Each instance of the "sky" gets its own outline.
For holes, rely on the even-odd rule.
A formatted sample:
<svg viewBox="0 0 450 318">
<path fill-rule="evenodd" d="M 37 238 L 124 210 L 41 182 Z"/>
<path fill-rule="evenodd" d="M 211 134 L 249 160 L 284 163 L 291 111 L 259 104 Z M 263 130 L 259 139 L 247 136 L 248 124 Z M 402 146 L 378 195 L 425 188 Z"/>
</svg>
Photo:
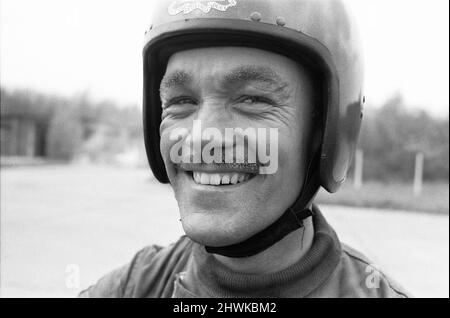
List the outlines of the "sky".
<svg viewBox="0 0 450 318">
<path fill-rule="evenodd" d="M 142 64 L 141 55 L 145 31 L 151 23 L 152 6 L 156 0 L 38 0 L 0 0 L 0 81 L 2 86 L 12 89 L 25 88 L 66 96 L 70 96 L 86 92 L 95 100 L 109 99 L 125 105 L 141 105 L 142 83 Z M 406 104 L 415 109 L 426 109 L 431 115 L 449 117 L 449 0 L 346 0 L 358 21 L 365 54 L 366 75 L 365 86 L 369 105 L 380 105 L 396 92 L 402 93 Z"/>
</svg>

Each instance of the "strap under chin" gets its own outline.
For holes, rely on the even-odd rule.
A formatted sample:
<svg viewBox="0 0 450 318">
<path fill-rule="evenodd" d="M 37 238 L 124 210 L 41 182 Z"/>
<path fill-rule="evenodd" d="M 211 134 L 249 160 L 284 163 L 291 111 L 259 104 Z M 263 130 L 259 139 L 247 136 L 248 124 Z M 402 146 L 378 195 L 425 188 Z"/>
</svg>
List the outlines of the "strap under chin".
<svg viewBox="0 0 450 318">
<path fill-rule="evenodd" d="M 253 256 L 267 249 L 284 238 L 284 237 L 303 226 L 303 220 L 313 215 L 310 207 L 315 196 L 320 186 L 320 179 L 316 171 L 308 181 L 299 197 L 293 205 L 275 222 L 265 229 L 246 240 L 237 244 L 221 247 L 214 247 L 206 246 L 206 252 L 234 258 L 241 258 Z"/>
<path fill-rule="evenodd" d="M 259 253 L 265 250 L 279 241 L 292 232 L 303 226 L 303 220 L 312 215 L 311 209 L 306 209 L 296 212 L 289 208 L 277 221 L 262 231 L 243 242 L 229 246 L 219 247 L 212 247 L 206 246 L 206 251 L 209 253 L 222 255 L 227 257 L 238 258 L 250 257 Z"/>
</svg>

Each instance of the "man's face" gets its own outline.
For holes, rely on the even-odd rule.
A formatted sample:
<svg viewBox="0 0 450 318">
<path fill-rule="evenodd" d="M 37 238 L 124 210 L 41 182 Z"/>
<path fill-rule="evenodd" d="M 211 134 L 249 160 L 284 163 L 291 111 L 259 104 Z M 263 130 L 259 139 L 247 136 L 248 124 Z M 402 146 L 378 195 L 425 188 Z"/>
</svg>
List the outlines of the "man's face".
<svg viewBox="0 0 450 318">
<path fill-rule="evenodd" d="M 211 246 L 225 246 L 245 240 L 273 223 L 291 206 L 299 194 L 304 180 L 308 145 L 311 133 L 313 102 L 313 85 L 306 71 L 298 64 L 283 56 L 257 49 L 238 47 L 205 48 L 179 52 L 171 57 L 161 87 L 161 96 L 163 111 L 161 127 L 161 151 L 170 181 L 179 205 L 184 230 L 189 237 L 200 244 Z M 220 164 L 180 165 L 173 162 L 171 152 L 176 142 L 171 135 L 174 129 L 185 128 L 188 132 L 183 139 L 187 146 L 197 141 L 204 146 L 207 141 L 193 133 L 193 121 L 198 121 L 203 129 L 211 127 L 219 129 L 225 135 L 225 128 L 260 129 L 276 128 L 278 132 L 278 170 L 273 174 L 263 174 L 247 171 L 236 165 L 235 171 Z M 223 150 L 236 153 L 236 143 L 223 143 Z"/>
</svg>

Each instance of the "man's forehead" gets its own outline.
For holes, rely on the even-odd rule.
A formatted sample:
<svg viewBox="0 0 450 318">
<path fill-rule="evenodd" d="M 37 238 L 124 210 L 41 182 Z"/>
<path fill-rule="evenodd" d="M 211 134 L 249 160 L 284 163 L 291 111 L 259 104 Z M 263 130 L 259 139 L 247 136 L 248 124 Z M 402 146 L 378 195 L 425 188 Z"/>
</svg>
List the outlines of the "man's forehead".
<svg viewBox="0 0 450 318">
<path fill-rule="evenodd" d="M 207 48 L 184 51 L 177 53 L 170 58 L 161 87 L 166 89 L 178 85 L 183 85 L 192 83 L 193 81 L 204 80 L 217 82 L 218 81 L 223 84 L 233 84 L 251 81 L 257 81 L 265 84 L 284 85 L 284 82 L 296 81 L 298 68 L 296 63 L 286 57 L 273 53 L 257 49 L 247 48 L 223 47 L 225 48 Z"/>
<path fill-rule="evenodd" d="M 248 65 L 255 66 L 264 66 L 271 65 L 273 70 L 282 69 L 290 69 L 295 62 L 284 56 L 260 49 L 244 47 L 211 47 L 207 48 L 201 48 L 182 51 L 176 53 L 170 57 L 167 68 L 168 72 L 175 70 L 183 70 L 187 72 L 191 71 L 208 70 L 212 72 L 220 70 L 225 71 L 232 68 L 236 68 Z"/>
<path fill-rule="evenodd" d="M 249 64 L 245 64 L 239 66 L 223 68 L 217 71 L 211 71 L 211 69 L 206 67 L 201 73 L 213 80 L 222 82 L 224 84 L 234 84 L 246 82 L 255 81 L 267 84 L 280 84 L 284 82 L 282 76 L 275 71 L 270 66 Z M 195 72 L 188 68 L 182 67 L 167 71 L 162 82 L 162 88 L 168 88 L 180 85 L 188 85 L 193 81 L 200 80 L 201 75 L 197 72 Z"/>
</svg>

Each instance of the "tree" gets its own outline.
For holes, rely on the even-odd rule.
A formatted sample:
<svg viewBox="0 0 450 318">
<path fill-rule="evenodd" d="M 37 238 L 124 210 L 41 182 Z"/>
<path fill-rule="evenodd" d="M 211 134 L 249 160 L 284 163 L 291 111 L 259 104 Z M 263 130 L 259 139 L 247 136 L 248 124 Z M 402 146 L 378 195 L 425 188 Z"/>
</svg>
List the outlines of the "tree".
<svg viewBox="0 0 450 318">
<path fill-rule="evenodd" d="M 53 159 L 69 161 L 74 158 L 81 146 L 82 142 L 83 130 L 81 126 L 79 118 L 74 110 L 67 106 L 63 107 L 59 107 L 55 112 L 50 123 L 48 134 L 48 156 Z"/>
</svg>

